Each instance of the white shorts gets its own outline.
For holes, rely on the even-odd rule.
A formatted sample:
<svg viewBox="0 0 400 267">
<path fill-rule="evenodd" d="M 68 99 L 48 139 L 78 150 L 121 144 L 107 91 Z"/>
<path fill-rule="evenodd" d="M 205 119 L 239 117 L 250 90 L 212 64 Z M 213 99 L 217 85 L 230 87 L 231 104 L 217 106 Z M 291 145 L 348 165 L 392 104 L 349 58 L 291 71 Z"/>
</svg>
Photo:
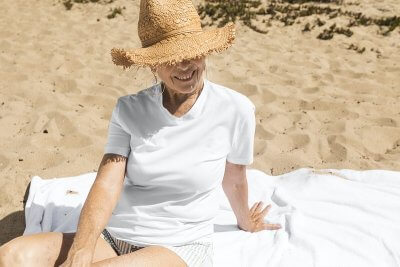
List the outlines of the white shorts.
<svg viewBox="0 0 400 267">
<path fill-rule="evenodd" d="M 194 242 L 187 244 L 176 246 L 160 245 L 173 251 L 183 259 L 189 267 L 213 267 L 213 244 L 212 240 L 208 238 L 204 238 Z M 119 257 L 121 255 L 133 252 L 142 248 L 138 246 L 133 245 L 121 240 L 119 240 L 114 237 L 105 229 L 101 232 L 101 237 L 108 242 L 115 251 Z"/>
</svg>

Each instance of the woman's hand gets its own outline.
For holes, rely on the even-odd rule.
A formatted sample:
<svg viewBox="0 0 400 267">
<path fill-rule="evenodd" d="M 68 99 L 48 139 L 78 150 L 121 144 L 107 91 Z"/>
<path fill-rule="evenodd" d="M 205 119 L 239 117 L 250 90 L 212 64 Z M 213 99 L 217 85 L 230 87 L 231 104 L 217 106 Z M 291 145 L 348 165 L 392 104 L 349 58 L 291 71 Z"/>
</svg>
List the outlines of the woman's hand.
<svg viewBox="0 0 400 267">
<path fill-rule="evenodd" d="M 259 201 L 254 204 L 250 210 L 250 218 L 247 224 L 242 226 L 239 223 L 239 229 L 251 232 L 256 232 L 264 230 L 276 230 L 281 228 L 281 224 L 269 224 L 264 222 L 264 218 L 267 214 L 271 207 L 271 205 L 266 206 L 260 213 L 260 211 L 262 207 L 262 201 Z"/>
<path fill-rule="evenodd" d="M 93 252 L 88 249 L 81 249 L 76 251 L 72 246 L 68 254 L 67 259 L 58 267 L 90 267 L 92 262 Z"/>
</svg>

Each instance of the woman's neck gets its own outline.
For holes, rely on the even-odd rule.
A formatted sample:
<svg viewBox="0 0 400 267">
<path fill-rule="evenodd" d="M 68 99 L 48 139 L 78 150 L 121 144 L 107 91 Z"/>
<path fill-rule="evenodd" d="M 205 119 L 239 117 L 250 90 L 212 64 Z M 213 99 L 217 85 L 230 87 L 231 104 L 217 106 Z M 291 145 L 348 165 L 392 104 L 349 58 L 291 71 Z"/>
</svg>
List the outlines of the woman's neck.
<svg viewBox="0 0 400 267">
<path fill-rule="evenodd" d="M 164 88 L 163 97 L 163 105 L 171 114 L 176 115 L 183 115 L 189 111 L 196 101 L 201 93 L 203 89 L 204 85 L 204 80 L 201 85 L 198 89 L 191 93 L 183 94 L 185 93 L 180 93 L 170 89 L 162 82 L 161 86 L 165 87 Z"/>
</svg>

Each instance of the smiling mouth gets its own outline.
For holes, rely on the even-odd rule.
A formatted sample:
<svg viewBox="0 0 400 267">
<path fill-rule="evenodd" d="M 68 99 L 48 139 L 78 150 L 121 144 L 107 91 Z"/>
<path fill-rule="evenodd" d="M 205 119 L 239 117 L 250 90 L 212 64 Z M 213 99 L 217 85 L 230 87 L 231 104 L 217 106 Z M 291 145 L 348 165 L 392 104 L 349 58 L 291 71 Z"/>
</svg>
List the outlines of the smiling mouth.
<svg viewBox="0 0 400 267">
<path fill-rule="evenodd" d="M 190 73 L 192 74 L 187 75 L 175 76 L 175 78 L 181 81 L 188 81 L 192 79 L 194 75 L 194 74 L 196 71 L 194 70 Z"/>
</svg>

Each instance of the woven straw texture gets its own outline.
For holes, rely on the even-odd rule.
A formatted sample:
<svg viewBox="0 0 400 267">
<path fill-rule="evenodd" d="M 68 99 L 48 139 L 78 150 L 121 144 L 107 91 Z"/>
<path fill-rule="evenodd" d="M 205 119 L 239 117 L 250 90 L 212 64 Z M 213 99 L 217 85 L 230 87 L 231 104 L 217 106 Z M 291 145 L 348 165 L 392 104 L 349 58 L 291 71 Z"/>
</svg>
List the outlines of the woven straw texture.
<svg viewBox="0 0 400 267">
<path fill-rule="evenodd" d="M 116 64 L 128 68 L 133 65 L 145 67 L 145 66 L 154 67 L 158 65 L 165 64 L 171 65 L 186 59 L 198 58 L 209 54 L 213 52 L 220 52 L 231 46 L 235 38 L 235 28 L 233 23 L 229 23 L 223 27 L 207 30 L 203 30 L 201 26 L 200 18 L 193 4 L 190 0 L 141 0 L 138 27 L 138 34 L 142 44 L 142 48 L 131 49 L 115 48 L 111 50 L 112 61 Z"/>
</svg>

